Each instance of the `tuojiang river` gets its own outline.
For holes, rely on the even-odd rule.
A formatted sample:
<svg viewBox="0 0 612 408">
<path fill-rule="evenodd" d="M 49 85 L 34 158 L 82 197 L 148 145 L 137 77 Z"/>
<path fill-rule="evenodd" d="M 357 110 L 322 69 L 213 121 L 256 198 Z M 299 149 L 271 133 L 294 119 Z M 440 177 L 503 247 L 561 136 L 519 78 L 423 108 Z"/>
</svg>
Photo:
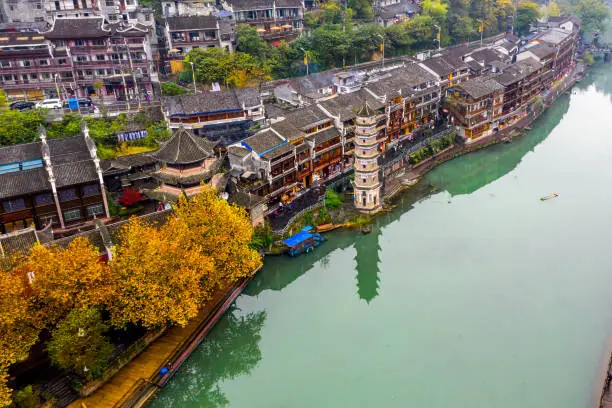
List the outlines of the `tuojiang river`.
<svg viewBox="0 0 612 408">
<path fill-rule="evenodd" d="M 163 407 L 309 408 L 319 407 L 528 408 L 574 408 L 593 407 L 612 329 L 612 65 L 600 65 L 569 95 L 562 96 L 522 138 L 453 160 L 433 170 L 420 183 L 398 200 L 395 210 L 378 218 L 370 235 L 343 232 L 328 234 L 329 240 L 312 253 L 296 258 L 266 258 L 264 269 L 150 406 Z M 560 197 L 543 202 L 538 198 L 556 192 Z"/>
</svg>

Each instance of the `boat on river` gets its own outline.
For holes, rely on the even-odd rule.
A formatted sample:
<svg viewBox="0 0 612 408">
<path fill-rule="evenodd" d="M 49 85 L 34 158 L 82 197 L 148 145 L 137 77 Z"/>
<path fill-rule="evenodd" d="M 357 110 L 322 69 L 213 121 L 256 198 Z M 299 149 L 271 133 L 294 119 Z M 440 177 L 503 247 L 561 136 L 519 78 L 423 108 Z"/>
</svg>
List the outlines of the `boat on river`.
<svg viewBox="0 0 612 408">
<path fill-rule="evenodd" d="M 292 257 L 303 253 L 307 253 L 313 251 L 315 247 L 319 246 L 325 239 L 323 236 L 316 232 L 312 226 L 306 226 L 298 233 L 282 241 L 287 247 L 287 253 Z"/>
<path fill-rule="evenodd" d="M 541 201 L 545 201 L 550 199 L 555 198 L 559 196 L 559 194 L 555 193 L 552 194 L 547 196 L 545 196 L 540 198 Z"/>
</svg>

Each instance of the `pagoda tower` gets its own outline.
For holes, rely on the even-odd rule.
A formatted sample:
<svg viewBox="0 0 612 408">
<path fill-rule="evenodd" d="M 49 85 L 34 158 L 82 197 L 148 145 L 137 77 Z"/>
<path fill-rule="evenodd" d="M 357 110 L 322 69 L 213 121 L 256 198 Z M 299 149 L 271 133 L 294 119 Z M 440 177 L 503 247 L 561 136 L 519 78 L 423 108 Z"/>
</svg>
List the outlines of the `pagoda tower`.
<svg viewBox="0 0 612 408">
<path fill-rule="evenodd" d="M 355 148 L 354 152 L 355 156 L 354 167 L 354 204 L 356 209 L 361 212 L 372 214 L 382 209 L 381 196 L 381 189 L 382 185 L 380 177 L 379 159 L 380 153 L 378 149 L 379 145 L 377 138 L 377 113 L 365 101 L 356 114 L 355 125 Z"/>
</svg>

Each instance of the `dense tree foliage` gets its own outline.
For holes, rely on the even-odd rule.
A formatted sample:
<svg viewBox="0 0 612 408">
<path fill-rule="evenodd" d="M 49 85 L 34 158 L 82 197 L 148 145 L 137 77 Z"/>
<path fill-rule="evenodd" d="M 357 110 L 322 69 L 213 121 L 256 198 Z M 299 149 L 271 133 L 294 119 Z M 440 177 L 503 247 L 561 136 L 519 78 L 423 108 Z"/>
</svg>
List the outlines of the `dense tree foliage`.
<svg viewBox="0 0 612 408">
<path fill-rule="evenodd" d="M 44 329 L 51 330 L 52 338 L 47 349 L 53 362 L 88 379 L 102 374 L 110 349 L 103 335 L 110 324 L 115 327 L 138 325 L 145 328 L 176 324 L 185 325 L 212 298 L 261 267 L 261 257 L 250 246 L 253 231 L 244 209 L 229 204 L 217 195 L 216 190 L 206 187 L 200 195 L 180 200 L 173 215 L 162 225 L 148 225 L 134 217 L 120 232 L 117 246 L 113 249 L 112 261 L 100 263 L 98 249 L 84 238 L 76 238 L 65 248 L 35 245 L 26 256 L 3 261 L 0 265 L 0 308 L 0 407 L 9 404 L 11 392 L 6 386 L 8 367 L 26 358 Z"/>
<path fill-rule="evenodd" d="M 520 4 L 517 11 L 516 28 L 518 35 L 524 35 L 528 34 L 532 25 L 536 22 L 540 15 L 537 4 L 532 2 L 526 2 Z"/>
<path fill-rule="evenodd" d="M 99 377 L 103 372 L 108 359 L 112 353 L 113 347 L 104 337 L 104 333 L 109 329 L 109 325 L 103 321 L 101 313 L 98 309 L 83 309 L 75 308 L 70 311 L 66 317 L 53 329 L 51 339 L 48 344 L 47 351 L 52 363 L 62 368 L 91 379 Z"/>
</svg>

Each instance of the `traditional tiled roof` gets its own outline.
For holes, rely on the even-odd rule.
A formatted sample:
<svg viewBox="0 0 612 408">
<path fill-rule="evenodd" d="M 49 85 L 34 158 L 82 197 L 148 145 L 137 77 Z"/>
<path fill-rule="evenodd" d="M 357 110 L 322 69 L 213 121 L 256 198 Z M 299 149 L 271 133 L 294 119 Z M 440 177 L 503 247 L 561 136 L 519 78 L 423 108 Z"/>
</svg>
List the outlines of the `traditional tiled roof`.
<svg viewBox="0 0 612 408">
<path fill-rule="evenodd" d="M 151 154 L 152 153 L 142 153 L 131 155 L 123 156 L 108 160 L 101 160 L 101 166 L 105 174 L 106 173 L 113 173 L 113 172 L 129 170 L 135 167 L 139 167 L 148 166 L 154 165 L 157 161 Z"/>
<path fill-rule="evenodd" d="M 170 139 L 162 145 L 158 151 L 152 153 L 152 156 L 163 162 L 171 164 L 187 164 L 199 162 L 209 158 L 214 157 L 214 148 L 219 142 L 212 142 L 200 137 L 196 136 L 190 131 L 182 127 L 175 131 Z"/>
<path fill-rule="evenodd" d="M 17 231 L 2 235 L 0 235 L 0 258 L 10 256 L 14 254 L 24 254 L 28 252 L 30 248 L 38 242 L 38 237 L 35 228 L 27 228 L 22 230 Z"/>
<path fill-rule="evenodd" d="M 0 164 L 4 164 L 20 162 L 30 160 L 38 159 L 42 158 L 41 143 L 39 142 L 32 143 L 8 146 L 4 147 L 0 147 Z"/>
<path fill-rule="evenodd" d="M 483 48 L 485 49 L 480 49 L 473 52 L 469 54 L 470 57 L 479 62 L 488 65 L 495 61 L 505 61 L 508 57 L 495 50 L 491 48 Z"/>
<path fill-rule="evenodd" d="M 415 63 L 409 63 L 404 67 L 396 70 L 391 74 L 374 82 L 368 83 L 365 87 L 379 97 L 385 96 L 389 98 L 400 95 L 404 97 L 408 97 L 416 92 L 414 88 L 439 79 L 439 78 L 429 72 Z"/>
<path fill-rule="evenodd" d="M 170 31 L 175 31 L 192 30 L 203 29 L 212 30 L 217 29 L 217 20 L 215 16 L 179 16 L 175 17 L 167 17 L 166 20 L 168 24 Z"/>
<path fill-rule="evenodd" d="M 355 118 L 357 110 L 362 106 L 364 100 L 368 98 L 369 93 L 365 89 L 361 89 L 355 92 L 337 95 L 336 97 L 319 102 L 322 107 L 332 115 L 339 116 L 341 121 L 345 122 Z M 373 98 L 370 96 L 368 103 L 373 110 L 377 110 L 383 108 L 384 104 Z"/>
<path fill-rule="evenodd" d="M 326 95 L 318 94 L 318 90 L 324 88 L 333 86 L 334 80 L 334 74 L 328 71 L 295 78 L 294 78 L 289 81 L 293 90 L 303 95 L 313 99 L 321 97 Z"/>
<path fill-rule="evenodd" d="M 83 17 L 79 18 L 56 18 L 53 25 L 52 30 L 42 33 L 47 39 L 90 39 L 110 37 L 111 33 L 110 28 L 104 26 L 104 17 Z"/>
<path fill-rule="evenodd" d="M 356 113 L 356 117 L 368 118 L 373 116 L 376 115 L 376 111 L 370 107 L 369 102 L 365 99 L 363 103 Z"/>
<path fill-rule="evenodd" d="M 80 135 L 76 136 L 48 140 L 49 147 L 53 171 L 56 181 L 56 186 L 59 188 L 72 185 L 94 182 L 98 180 L 97 172 L 84 138 Z"/>
<path fill-rule="evenodd" d="M 99 180 L 94 163 L 90 160 L 84 160 L 60 165 L 53 165 L 53 171 L 56 181 L 56 186 L 59 188 L 68 186 L 95 182 Z"/>
<path fill-rule="evenodd" d="M 268 151 L 287 142 L 273 131 L 269 129 L 265 129 L 246 139 L 242 141 L 242 145 L 260 155 L 264 154 Z"/>
<path fill-rule="evenodd" d="M 230 90 L 219 92 L 210 92 L 193 95 L 167 96 L 162 98 L 162 104 L 170 115 L 184 115 L 241 110 L 245 107 L 254 107 L 260 104 L 259 92 L 257 88 L 244 88 L 240 89 Z"/>
<path fill-rule="evenodd" d="M 245 157 L 249 154 L 249 150 L 248 150 L 245 148 L 236 146 L 232 146 L 228 148 L 228 152 L 239 157 Z"/>
<path fill-rule="evenodd" d="M 441 57 L 434 57 L 421 62 L 421 64 L 429 69 L 441 77 L 446 77 L 457 70 L 454 66 L 447 62 L 445 58 Z"/>
<path fill-rule="evenodd" d="M 263 158 L 271 160 L 277 157 L 284 155 L 289 152 L 293 151 L 295 148 L 295 146 L 289 143 L 285 143 L 278 146 L 277 146 L 263 154 L 262 155 Z"/>
<path fill-rule="evenodd" d="M 554 47 L 552 45 L 545 43 L 539 43 L 524 50 L 530 52 L 540 60 L 545 59 L 554 55 L 555 51 Z"/>
<path fill-rule="evenodd" d="M 559 28 L 550 28 L 537 36 L 536 39 L 538 41 L 545 42 L 551 44 L 556 45 L 566 40 L 571 34 L 564 30 Z"/>
<path fill-rule="evenodd" d="M 393 18 L 398 15 L 406 15 L 408 11 L 408 13 L 414 13 L 418 12 L 418 8 L 417 4 L 411 3 L 406 1 L 402 1 L 402 2 L 388 6 L 382 7 L 378 7 L 375 11 L 375 15 L 380 17 L 384 20 L 389 20 Z"/>
<path fill-rule="evenodd" d="M 496 91 L 503 91 L 504 87 L 494 80 L 486 78 L 476 78 L 463 82 L 456 86 L 463 90 L 468 94 L 474 98 L 477 99 Z"/>
<path fill-rule="evenodd" d="M 532 58 L 528 58 L 509 66 L 505 71 L 499 74 L 494 77 L 495 81 L 496 81 L 502 85 L 507 86 L 521 80 L 544 66 Z"/>
<path fill-rule="evenodd" d="M 29 170 L 3 174 L 0 174 L 0 199 L 24 195 L 37 193 L 50 190 L 51 188 L 48 179 L 48 175 L 45 169 L 41 167 Z"/>
<path fill-rule="evenodd" d="M 286 119 L 297 128 L 301 130 L 306 130 L 310 128 L 330 121 L 331 119 L 315 106 L 314 105 L 295 110 L 285 115 Z"/>
<path fill-rule="evenodd" d="M 272 123 L 270 127 L 287 140 L 292 140 L 300 138 L 306 136 L 306 134 L 295 126 L 295 124 L 289 119 L 283 119 L 285 120 L 280 120 L 276 122 Z"/>
<path fill-rule="evenodd" d="M 341 137 L 339 132 L 335 127 L 331 127 L 316 133 L 308 137 L 315 141 L 315 147 L 322 144 L 337 137 Z"/>
</svg>

